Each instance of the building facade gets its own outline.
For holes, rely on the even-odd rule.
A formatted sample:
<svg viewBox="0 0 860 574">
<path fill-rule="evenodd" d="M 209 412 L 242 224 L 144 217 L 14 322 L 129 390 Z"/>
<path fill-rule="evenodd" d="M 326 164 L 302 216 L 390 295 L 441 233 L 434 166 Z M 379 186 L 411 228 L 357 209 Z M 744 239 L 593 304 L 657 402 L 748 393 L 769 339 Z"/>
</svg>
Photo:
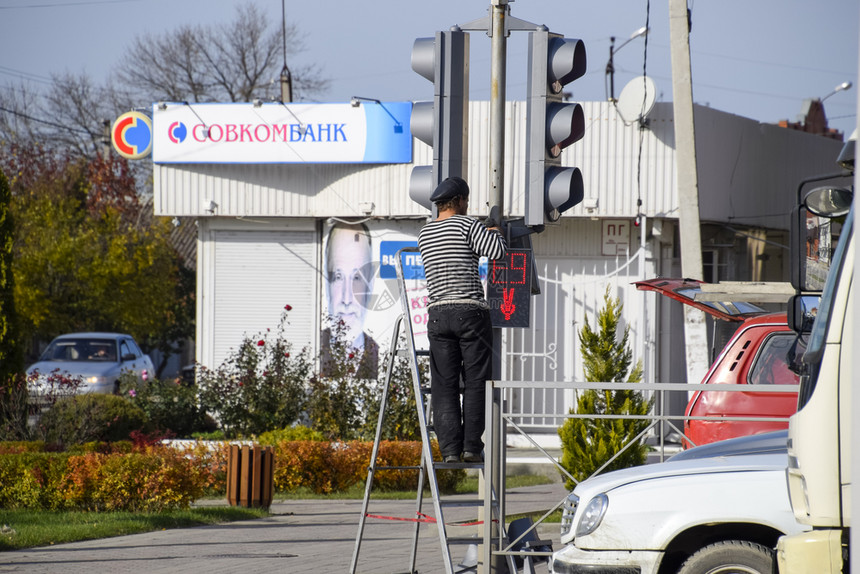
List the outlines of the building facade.
<svg viewBox="0 0 860 574">
<path fill-rule="evenodd" d="M 286 335 L 296 344 L 319 354 L 333 304 L 326 249 L 332 230 L 350 223 L 368 237 L 370 257 L 362 275 L 368 290 L 361 328 L 384 356 L 395 319 L 402 309 L 390 259 L 399 247 L 412 245 L 430 213 L 408 197 L 411 167 L 432 163 L 432 149 L 413 139 L 411 162 L 373 164 L 330 161 L 279 163 L 174 162 L 153 164 L 155 214 L 196 220 L 198 227 L 198 271 L 196 359 L 201 364 L 215 368 L 243 338 L 277 326 L 286 304 L 290 306 Z M 582 169 L 586 199 L 532 239 L 541 294 L 533 297 L 529 329 L 503 329 L 503 379 L 529 381 L 584 380 L 577 333 L 586 317 L 593 318 L 607 293 L 622 300 L 635 360 L 641 359 L 648 382 L 685 382 L 682 310 L 632 286 L 635 280 L 679 274 L 678 201 L 672 103 L 657 103 L 644 124 L 623 122 L 611 102 L 585 103 L 586 137 L 563 152 L 562 163 Z M 701 229 L 705 280 L 787 281 L 788 277 L 788 226 L 800 179 L 833 170 L 842 142 L 695 106 Z M 510 102 L 506 109 L 504 200 L 506 218 L 523 216 L 525 121 L 525 102 Z M 488 200 L 489 102 L 472 102 L 469 115 L 468 181 L 472 190 L 471 214 L 485 217 Z M 534 390 L 514 397 L 525 413 L 562 413 L 575 403 L 571 393 Z M 523 424 L 554 431 L 557 420 L 529 415 Z M 422 332 L 420 314 L 410 320 L 416 333 Z"/>
</svg>

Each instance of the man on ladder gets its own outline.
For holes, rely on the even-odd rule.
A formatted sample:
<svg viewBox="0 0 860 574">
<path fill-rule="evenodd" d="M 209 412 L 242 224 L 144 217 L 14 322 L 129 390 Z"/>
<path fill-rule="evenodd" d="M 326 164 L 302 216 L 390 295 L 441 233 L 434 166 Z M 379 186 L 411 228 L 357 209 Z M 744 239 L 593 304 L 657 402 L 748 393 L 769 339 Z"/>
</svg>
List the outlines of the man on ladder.
<svg viewBox="0 0 860 574">
<path fill-rule="evenodd" d="M 507 246 L 497 222 L 489 220 L 483 224 L 467 215 L 469 192 L 468 184 L 458 176 L 444 179 L 429 198 L 437 207 L 437 218 L 423 227 L 419 233 L 418 244 L 424 265 L 429 296 L 428 323 L 433 424 L 444 463 L 481 462 L 483 447 L 482 436 L 485 424 L 485 384 L 491 374 L 492 354 L 492 328 L 489 310 L 480 279 L 478 265 L 481 256 L 499 260 L 506 254 Z M 459 394 L 461 374 L 463 381 L 463 406 L 461 411 Z"/>
</svg>

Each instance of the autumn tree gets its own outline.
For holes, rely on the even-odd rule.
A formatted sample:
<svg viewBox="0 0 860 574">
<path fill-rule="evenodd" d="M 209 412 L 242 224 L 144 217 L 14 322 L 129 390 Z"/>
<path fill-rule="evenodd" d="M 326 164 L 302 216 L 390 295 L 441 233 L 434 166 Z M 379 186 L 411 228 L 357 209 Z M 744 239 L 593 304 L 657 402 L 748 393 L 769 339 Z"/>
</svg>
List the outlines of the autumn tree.
<svg viewBox="0 0 860 574">
<path fill-rule="evenodd" d="M 157 347 L 164 338 L 190 335 L 193 331 L 193 311 L 177 312 L 177 306 L 193 308 L 193 286 L 182 280 L 179 258 L 169 242 L 170 224 L 164 220 L 141 223 L 141 207 L 126 160 L 80 159 L 54 154 L 38 148 L 29 148 L 2 159 L 8 172 L 17 174 L 12 181 L 12 210 L 16 220 L 14 251 L 15 302 L 21 319 L 21 329 L 26 336 L 46 340 L 64 332 L 88 330 L 127 331 L 148 348 Z"/>
</svg>

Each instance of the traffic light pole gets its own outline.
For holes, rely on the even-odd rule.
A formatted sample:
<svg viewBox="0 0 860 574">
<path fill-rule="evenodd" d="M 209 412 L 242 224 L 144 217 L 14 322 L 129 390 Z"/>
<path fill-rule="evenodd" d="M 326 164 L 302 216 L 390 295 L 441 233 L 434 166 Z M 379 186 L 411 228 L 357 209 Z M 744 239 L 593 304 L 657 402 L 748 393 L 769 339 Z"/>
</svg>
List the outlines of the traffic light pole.
<svg viewBox="0 0 860 574">
<path fill-rule="evenodd" d="M 496 225 L 501 225 L 504 218 L 504 176 L 507 32 L 505 21 L 508 9 L 508 0 L 491 0 L 491 67 L 489 167 L 490 176 L 489 213 L 497 215 Z M 497 463 L 485 468 L 485 481 L 484 488 L 491 488 L 497 495 L 500 525 L 504 520 L 504 494 L 505 490 L 504 477 L 500 471 L 504 466 L 500 457 L 504 455 L 504 436 L 493 433 L 498 439 L 485 447 L 492 450 L 488 459 Z M 493 353 L 492 376 L 493 380 L 501 380 L 502 334 L 501 328 L 495 327 L 493 331 Z M 492 401 L 492 417 L 485 423 L 496 429 L 500 428 L 501 408 L 501 390 L 493 387 L 492 396 L 486 399 Z M 490 548 L 478 548 L 482 551 L 483 559 L 479 561 L 479 574 L 500 571 L 503 564 L 498 564 L 491 557 Z M 488 511 L 485 507 L 483 520 L 485 524 L 485 541 L 487 530 L 492 534 L 492 517 L 486 515 Z"/>
<path fill-rule="evenodd" d="M 508 8 L 508 0 L 492 0 L 491 8 L 492 12 L 491 33 L 491 82 L 490 105 L 490 163 L 489 167 L 491 187 L 489 197 L 489 206 L 491 213 L 495 207 L 501 219 L 504 213 L 504 163 L 506 84 L 506 60 L 507 34 L 505 21 Z"/>
</svg>

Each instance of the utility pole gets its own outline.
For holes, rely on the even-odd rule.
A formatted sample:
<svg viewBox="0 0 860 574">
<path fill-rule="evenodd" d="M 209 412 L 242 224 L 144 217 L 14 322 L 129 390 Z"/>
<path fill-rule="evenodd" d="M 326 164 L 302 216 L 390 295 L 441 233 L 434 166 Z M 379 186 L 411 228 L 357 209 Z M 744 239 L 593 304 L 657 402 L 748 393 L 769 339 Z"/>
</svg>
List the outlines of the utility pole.
<svg viewBox="0 0 860 574">
<path fill-rule="evenodd" d="M 682 277 L 703 280 L 697 171 L 689 41 L 689 14 L 687 8 L 687 0 L 669 0 L 670 37 L 674 104 L 675 148 L 679 209 L 679 227 L 681 251 L 681 265 Z M 704 312 L 684 305 L 685 325 L 687 382 L 694 383 L 700 382 L 708 368 L 707 339 Z"/>
</svg>

